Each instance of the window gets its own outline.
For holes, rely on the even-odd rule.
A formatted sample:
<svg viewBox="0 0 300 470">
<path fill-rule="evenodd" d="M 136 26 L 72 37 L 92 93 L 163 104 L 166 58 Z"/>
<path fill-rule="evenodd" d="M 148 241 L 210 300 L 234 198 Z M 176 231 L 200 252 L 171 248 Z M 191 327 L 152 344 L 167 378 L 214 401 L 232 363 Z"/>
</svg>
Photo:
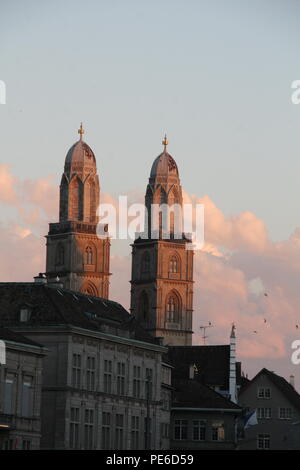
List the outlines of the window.
<svg viewBox="0 0 300 470">
<path fill-rule="evenodd" d="M 121 414 L 116 414 L 116 422 L 115 441 L 115 449 L 118 450 L 122 450 L 124 446 L 124 416 Z"/>
<path fill-rule="evenodd" d="M 79 408 L 77 407 L 71 407 L 70 412 L 70 447 L 71 449 L 75 449 L 79 448 Z"/>
<path fill-rule="evenodd" d="M 260 419 L 270 419 L 272 414 L 272 409 L 270 408 L 258 408 L 257 411 L 257 418 Z"/>
<path fill-rule="evenodd" d="M 133 450 L 137 450 L 139 449 L 139 445 L 140 427 L 140 421 L 138 416 L 132 416 L 131 419 L 131 449 Z"/>
<path fill-rule="evenodd" d="M 30 319 L 31 313 L 31 309 L 27 307 L 22 307 L 20 310 L 20 322 L 28 322 Z"/>
<path fill-rule="evenodd" d="M 31 441 L 29 440 L 23 440 L 22 443 L 22 450 L 30 450 L 31 448 Z"/>
<path fill-rule="evenodd" d="M 64 252 L 64 248 L 62 244 L 60 244 L 57 246 L 56 253 L 56 265 L 60 266 L 64 265 L 64 260 L 65 256 Z"/>
<path fill-rule="evenodd" d="M 125 395 L 125 363 L 123 362 L 118 362 L 117 365 L 117 395 Z"/>
<path fill-rule="evenodd" d="M 169 368 L 162 366 L 162 383 L 169 385 L 171 385 L 171 372 L 170 368 Z"/>
<path fill-rule="evenodd" d="M 143 254 L 142 263 L 142 273 L 149 273 L 150 271 L 150 255 L 148 251 Z"/>
<path fill-rule="evenodd" d="M 72 385 L 73 387 L 80 388 L 81 386 L 81 355 L 79 354 L 74 353 L 72 359 Z"/>
<path fill-rule="evenodd" d="M 145 398 L 150 400 L 152 399 L 153 389 L 153 370 L 149 368 L 146 368 L 145 383 Z"/>
<path fill-rule="evenodd" d="M 169 423 L 161 423 L 161 437 L 164 438 L 169 438 Z"/>
<path fill-rule="evenodd" d="M 222 441 L 225 439 L 225 435 L 224 424 L 225 423 L 217 421 L 212 423 L 212 440 L 215 441 Z"/>
<path fill-rule="evenodd" d="M 169 264 L 169 272 L 172 273 L 178 273 L 179 271 L 179 264 L 177 256 L 173 255 L 170 259 Z"/>
<path fill-rule="evenodd" d="M 169 411 L 170 409 L 170 393 L 166 391 L 162 391 L 162 409 L 165 411 Z"/>
<path fill-rule="evenodd" d="M 201 441 L 205 441 L 206 437 L 206 421 L 204 420 L 194 420 L 193 423 L 193 440 Z"/>
<path fill-rule="evenodd" d="M 4 393 L 4 406 L 3 410 L 5 414 L 13 414 L 13 394 L 15 377 L 13 374 L 7 373 L 5 378 Z"/>
<path fill-rule="evenodd" d="M 96 390 L 95 389 L 95 357 L 88 356 L 87 358 L 86 373 L 86 382 L 87 390 L 92 391 Z"/>
<path fill-rule="evenodd" d="M 89 246 L 88 246 L 85 251 L 85 264 L 90 265 L 94 264 L 93 263 L 93 251 L 91 247 Z"/>
<path fill-rule="evenodd" d="M 166 321 L 170 323 L 178 323 L 179 321 L 179 300 L 177 296 L 178 295 L 172 294 L 167 298 L 166 307 Z"/>
<path fill-rule="evenodd" d="M 144 439 L 145 449 L 147 449 L 151 448 L 152 436 L 152 421 L 150 417 L 145 417 L 144 420 Z"/>
<path fill-rule="evenodd" d="M 271 390 L 270 388 L 260 387 L 258 389 L 258 395 L 257 393 L 258 398 L 270 399 L 271 397 Z"/>
<path fill-rule="evenodd" d="M 257 448 L 260 449 L 270 449 L 270 435 L 268 434 L 258 434 L 257 439 Z"/>
<path fill-rule="evenodd" d="M 141 317 L 143 320 L 147 320 L 148 319 L 149 305 L 148 295 L 144 292 L 141 294 L 140 301 L 140 313 Z"/>
<path fill-rule="evenodd" d="M 136 398 L 140 398 L 141 390 L 141 367 L 137 366 L 134 366 L 133 369 L 133 396 Z"/>
<path fill-rule="evenodd" d="M 287 420 L 292 418 L 292 409 L 290 408 L 279 408 L 279 418 L 282 419 L 287 419 Z"/>
<path fill-rule="evenodd" d="M 15 443 L 13 439 L 9 439 L 5 441 L 3 445 L 3 450 L 13 450 L 15 447 Z"/>
<path fill-rule="evenodd" d="M 112 361 L 110 360 L 105 360 L 104 363 L 104 392 L 109 394 L 112 393 Z"/>
<path fill-rule="evenodd" d="M 187 438 L 188 421 L 186 420 L 175 420 L 174 435 L 174 439 L 181 440 L 186 440 Z"/>
<path fill-rule="evenodd" d="M 23 378 L 22 387 L 22 402 L 21 406 L 22 410 L 21 412 L 22 416 L 27 417 L 32 416 L 33 412 L 33 378 L 28 376 L 24 376 Z"/>
<path fill-rule="evenodd" d="M 111 449 L 110 448 L 110 436 L 111 414 L 107 412 L 103 412 L 102 415 L 102 449 L 107 450 Z"/>
<path fill-rule="evenodd" d="M 85 412 L 84 436 L 85 448 L 86 449 L 91 449 L 93 448 L 93 444 L 94 424 L 94 410 L 90 409 L 86 409 Z"/>
</svg>

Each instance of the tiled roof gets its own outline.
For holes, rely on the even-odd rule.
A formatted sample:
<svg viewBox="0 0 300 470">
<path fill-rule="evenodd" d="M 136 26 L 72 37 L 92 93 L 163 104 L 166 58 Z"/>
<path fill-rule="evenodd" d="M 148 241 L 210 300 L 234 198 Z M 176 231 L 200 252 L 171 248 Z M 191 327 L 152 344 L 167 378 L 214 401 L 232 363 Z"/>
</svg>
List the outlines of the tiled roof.
<svg viewBox="0 0 300 470">
<path fill-rule="evenodd" d="M 263 368 L 255 377 L 242 388 L 239 395 L 241 396 L 261 375 L 265 375 L 278 389 L 296 408 L 300 410 L 300 396 L 291 384 L 284 378 L 272 372 L 265 368 Z"/>
<path fill-rule="evenodd" d="M 233 409 L 237 410 L 241 409 L 240 407 L 207 386 L 198 382 L 197 380 L 187 379 L 174 380 L 174 387 L 175 389 L 173 397 L 172 407 L 176 408 L 180 407 L 185 408 L 193 408 L 216 409 Z"/>
<path fill-rule="evenodd" d="M 26 337 L 19 333 L 13 331 L 7 328 L 0 327 L 0 340 L 17 343 L 20 344 L 33 346 L 38 347 L 43 347 L 43 346 L 36 342 Z"/>
<path fill-rule="evenodd" d="M 21 326 L 46 326 L 71 325 L 87 329 L 107 332 L 120 336 L 125 336 L 134 339 L 150 343 L 157 343 L 156 339 L 149 335 L 127 311 L 121 304 L 113 301 L 79 293 L 65 289 L 52 285 L 32 283 L 0 283 L 0 324 L 12 327 L 15 326 L 20 326 L 20 309 L 27 306 L 31 311 L 30 320 Z"/>
</svg>

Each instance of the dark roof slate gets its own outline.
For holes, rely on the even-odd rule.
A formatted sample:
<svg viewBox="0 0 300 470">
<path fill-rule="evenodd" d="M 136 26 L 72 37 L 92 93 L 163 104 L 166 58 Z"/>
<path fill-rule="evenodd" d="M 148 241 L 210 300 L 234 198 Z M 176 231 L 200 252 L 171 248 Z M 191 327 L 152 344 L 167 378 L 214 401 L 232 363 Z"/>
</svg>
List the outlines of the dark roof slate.
<svg viewBox="0 0 300 470">
<path fill-rule="evenodd" d="M 17 332 L 11 330 L 7 328 L 0 327 L 0 340 L 17 343 L 19 344 L 32 346 L 39 347 L 43 347 L 42 345 L 36 342 Z"/>
<path fill-rule="evenodd" d="M 124 336 L 141 341 L 158 344 L 158 341 L 147 333 L 122 305 L 113 301 L 96 297 L 65 289 L 52 285 L 33 283 L 0 283 L 0 324 L 12 327 L 15 326 L 46 326 L 71 325 L 85 329 L 108 332 L 120 336 Z M 26 324 L 20 323 L 20 307 L 25 306 L 30 307 L 31 313 L 30 319 Z"/>
<path fill-rule="evenodd" d="M 237 410 L 241 409 L 240 407 L 206 385 L 200 383 L 196 380 L 188 379 L 179 379 L 174 381 L 174 385 L 175 391 L 174 391 L 172 407 L 176 408 L 180 407 L 187 408 L 222 409 L 232 409 Z"/>
<path fill-rule="evenodd" d="M 195 375 L 195 379 L 204 384 L 207 384 L 213 386 L 220 386 L 222 389 L 227 390 L 229 385 L 229 371 L 230 349 L 230 345 L 217 345 L 213 346 L 169 346 L 168 356 L 170 361 L 174 367 L 174 371 L 173 375 L 175 379 L 189 379 L 189 374 L 190 366 L 195 364 L 197 371 Z"/>
</svg>

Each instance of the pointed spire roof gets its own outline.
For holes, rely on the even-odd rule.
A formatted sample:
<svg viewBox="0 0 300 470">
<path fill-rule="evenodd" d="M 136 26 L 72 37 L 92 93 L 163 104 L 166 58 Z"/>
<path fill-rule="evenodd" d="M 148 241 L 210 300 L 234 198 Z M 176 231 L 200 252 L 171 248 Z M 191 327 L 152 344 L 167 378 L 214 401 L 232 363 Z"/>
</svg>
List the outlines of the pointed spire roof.
<svg viewBox="0 0 300 470">
<path fill-rule="evenodd" d="M 154 178 L 158 176 L 174 176 L 179 177 L 178 167 L 175 161 L 171 155 L 167 152 L 167 148 L 168 142 L 166 134 L 161 144 L 165 147 L 163 151 L 154 161 L 151 170 L 150 174 L 150 178 Z"/>
<path fill-rule="evenodd" d="M 85 166 L 92 167 L 96 170 L 96 159 L 94 153 L 90 147 L 83 140 L 83 135 L 85 131 L 81 122 L 80 128 L 78 129 L 78 133 L 80 136 L 79 140 L 74 144 L 72 146 L 67 153 L 65 161 L 65 172 L 69 172 L 74 165 L 77 171 L 81 169 Z"/>
</svg>

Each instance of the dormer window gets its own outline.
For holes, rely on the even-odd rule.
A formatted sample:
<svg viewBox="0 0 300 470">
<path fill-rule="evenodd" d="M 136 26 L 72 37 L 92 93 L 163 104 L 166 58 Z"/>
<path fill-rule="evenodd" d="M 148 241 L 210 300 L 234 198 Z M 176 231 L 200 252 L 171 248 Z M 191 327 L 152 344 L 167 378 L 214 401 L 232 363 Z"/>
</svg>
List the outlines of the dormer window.
<svg viewBox="0 0 300 470">
<path fill-rule="evenodd" d="M 28 307 L 22 307 L 20 310 L 20 322 L 28 322 L 30 320 L 31 314 L 31 309 Z"/>
</svg>

